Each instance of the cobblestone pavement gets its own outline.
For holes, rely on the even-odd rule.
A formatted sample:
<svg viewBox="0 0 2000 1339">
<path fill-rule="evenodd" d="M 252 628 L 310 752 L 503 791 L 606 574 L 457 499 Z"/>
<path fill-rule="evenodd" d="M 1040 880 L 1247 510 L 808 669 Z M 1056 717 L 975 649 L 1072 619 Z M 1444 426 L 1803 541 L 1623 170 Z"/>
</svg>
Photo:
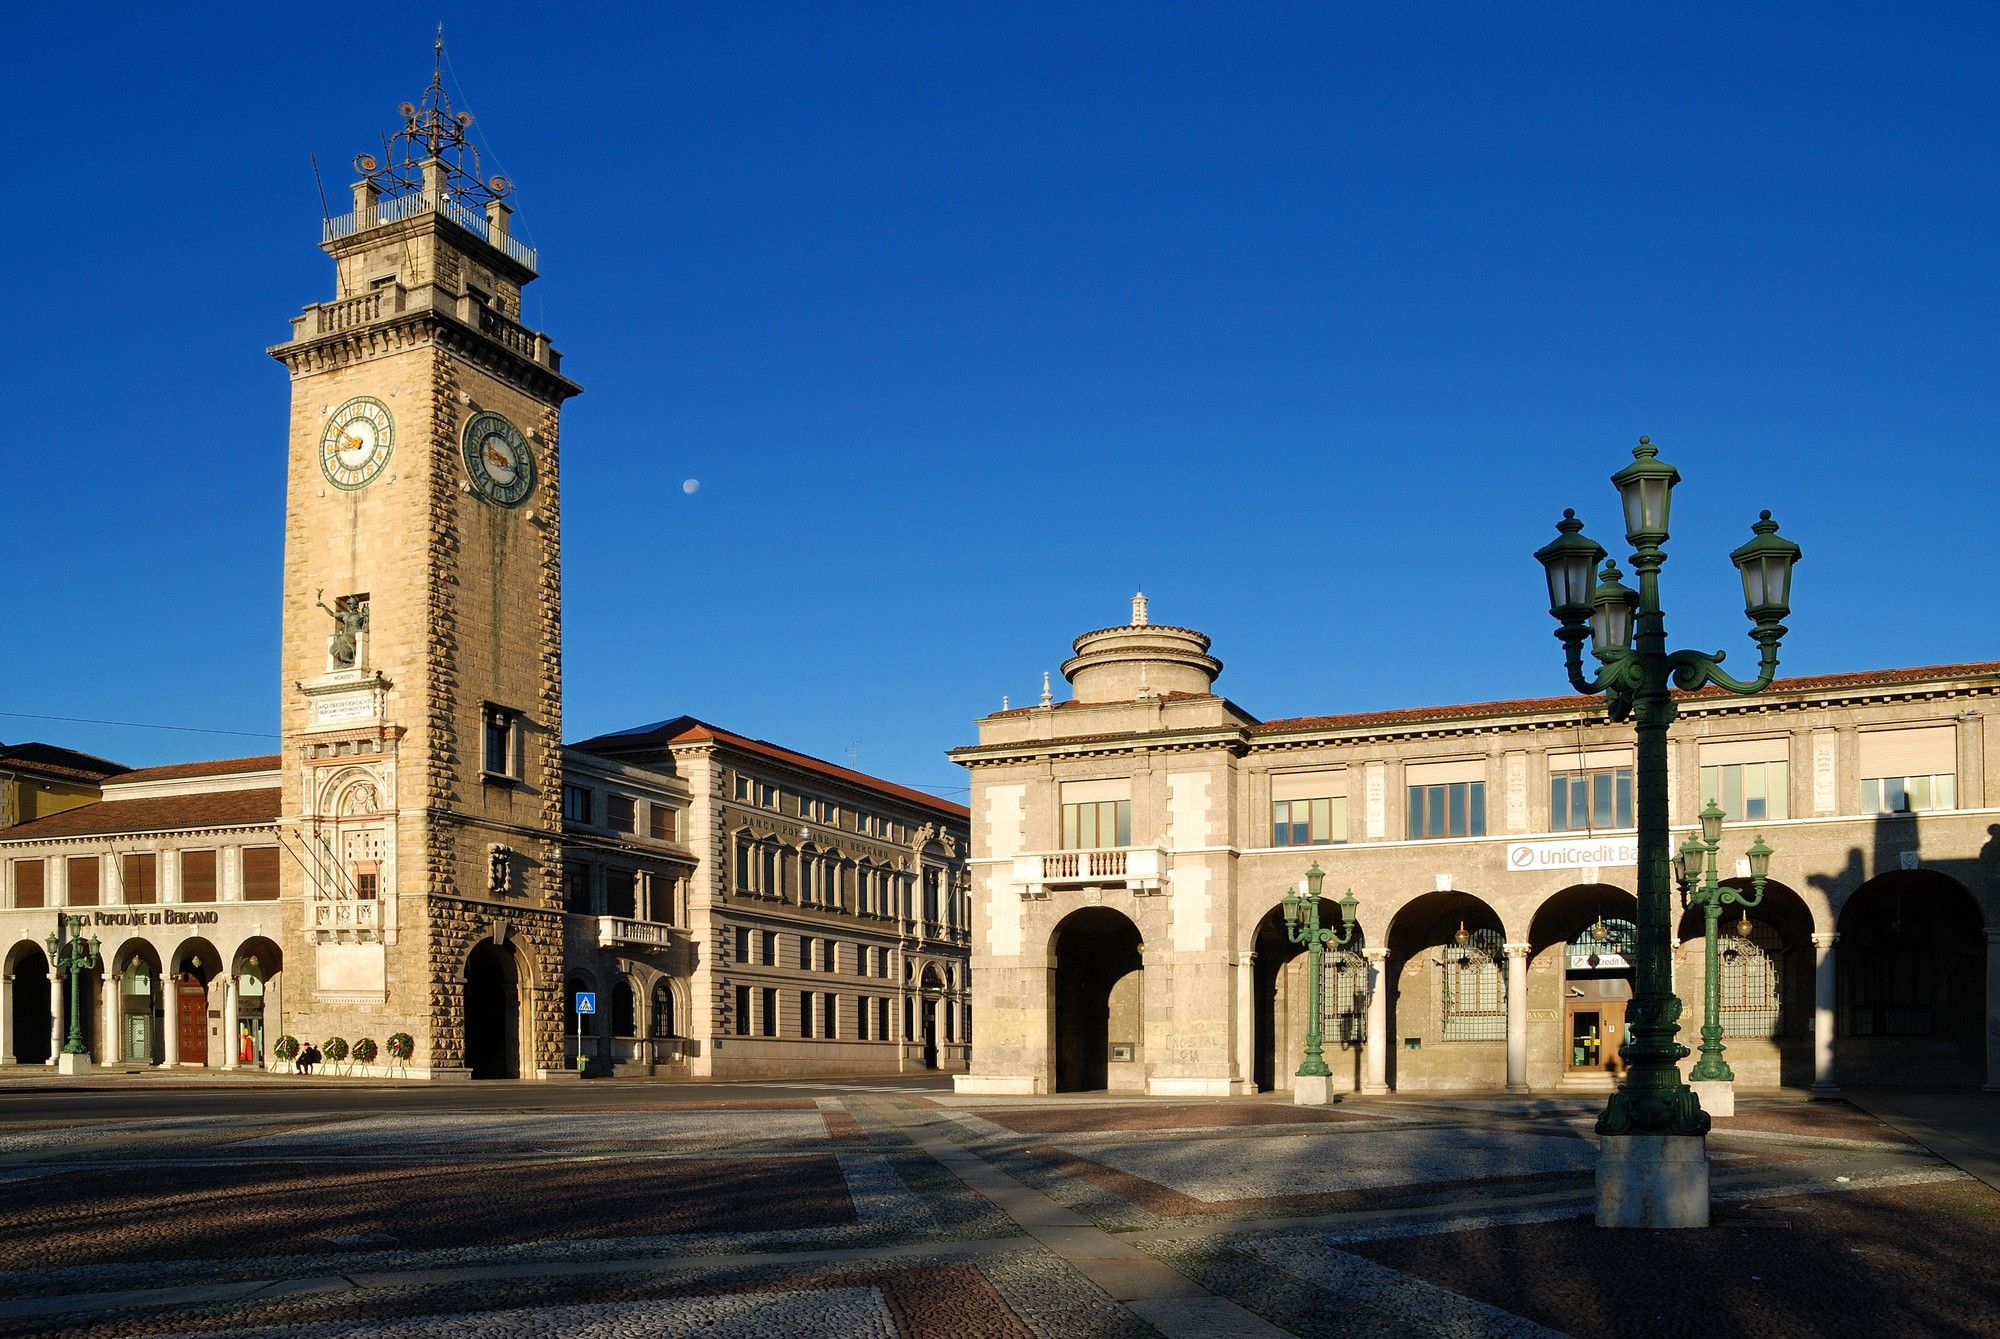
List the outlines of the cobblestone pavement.
<svg viewBox="0 0 2000 1339">
<path fill-rule="evenodd" d="M 1844 1104 L 1746 1096 L 1710 1138 L 1716 1225 L 1704 1232 L 1628 1234 L 1591 1226 L 1594 1098 L 1353 1098 L 1328 1111 L 1273 1099 L 957 1098 L 942 1086 L 814 1083 L 774 1091 L 605 1084 L 586 1096 L 552 1099 L 537 1085 L 478 1086 L 461 1103 L 392 1087 L 259 1105 L 240 1091 L 209 1117 L 182 1091 L 156 1108 L 114 1087 L 60 1094 L 62 1116 L 37 1120 L 35 1088 L 12 1082 L 0 1103 L 0 1334 L 468 1335 L 983 1336 L 1488 1335 L 2000 1335 L 2000 1191 L 1962 1173 L 1888 1120 Z"/>
</svg>

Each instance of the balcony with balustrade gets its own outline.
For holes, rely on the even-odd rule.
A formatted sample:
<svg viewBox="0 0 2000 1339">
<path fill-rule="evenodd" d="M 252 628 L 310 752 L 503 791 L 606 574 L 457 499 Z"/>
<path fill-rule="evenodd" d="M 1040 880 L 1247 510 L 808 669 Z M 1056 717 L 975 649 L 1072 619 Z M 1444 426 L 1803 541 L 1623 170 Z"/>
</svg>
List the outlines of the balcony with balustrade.
<svg viewBox="0 0 2000 1339">
<path fill-rule="evenodd" d="M 1165 851 L 1151 846 L 1070 850 L 1019 856 L 1014 859 L 1012 881 L 1026 898 L 1046 898 L 1054 890 L 1090 887 L 1127 889 L 1137 894 L 1148 895 L 1164 891 L 1167 861 Z"/>
<path fill-rule="evenodd" d="M 618 917 L 604 916 L 597 918 L 597 946 L 604 949 L 631 948 L 658 950 L 674 948 L 687 942 L 688 936 L 684 929 L 655 922 Z"/>
</svg>

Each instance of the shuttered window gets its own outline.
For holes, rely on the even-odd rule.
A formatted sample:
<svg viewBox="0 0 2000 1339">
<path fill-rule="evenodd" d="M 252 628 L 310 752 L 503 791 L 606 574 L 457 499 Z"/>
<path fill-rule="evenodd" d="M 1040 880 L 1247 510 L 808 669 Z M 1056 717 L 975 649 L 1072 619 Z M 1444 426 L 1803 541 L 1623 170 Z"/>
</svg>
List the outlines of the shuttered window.
<svg viewBox="0 0 2000 1339">
<path fill-rule="evenodd" d="M 279 898 L 279 853 L 277 847 L 255 847 L 242 850 L 243 901 L 273 901 Z"/>
<path fill-rule="evenodd" d="M 135 853 L 124 856 L 122 869 L 124 902 L 129 905 L 145 905 L 157 902 L 157 856 L 152 853 Z"/>
<path fill-rule="evenodd" d="M 213 849 L 184 851 L 180 854 L 181 866 L 181 901 L 192 903 L 212 903 L 216 901 L 216 853 Z"/>
<path fill-rule="evenodd" d="M 635 809 L 635 801 L 631 797 L 612 794 L 606 796 L 606 826 L 613 831 L 624 834 L 634 834 L 636 830 Z"/>
<path fill-rule="evenodd" d="M 99 904 L 99 861 L 97 857 L 70 857 L 67 863 L 68 885 L 67 906 L 95 906 Z"/>
<path fill-rule="evenodd" d="M 14 862 L 14 906 L 18 908 L 40 908 L 46 905 L 45 880 L 45 862 L 39 859 L 29 860 L 18 860 Z"/>
<path fill-rule="evenodd" d="M 655 840 L 672 841 L 676 838 L 675 811 L 668 806 L 656 803 L 649 806 L 649 836 Z"/>
</svg>

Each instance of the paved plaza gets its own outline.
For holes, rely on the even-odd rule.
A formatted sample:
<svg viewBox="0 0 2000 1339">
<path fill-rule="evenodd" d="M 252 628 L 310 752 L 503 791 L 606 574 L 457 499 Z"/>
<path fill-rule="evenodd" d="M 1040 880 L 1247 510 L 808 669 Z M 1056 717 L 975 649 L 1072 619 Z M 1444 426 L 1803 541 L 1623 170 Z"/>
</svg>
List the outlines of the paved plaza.
<svg viewBox="0 0 2000 1339">
<path fill-rule="evenodd" d="M 389 1086 L 357 1080 L 0 1080 L 0 1334 L 940 1336 L 1751 1334 L 1992 1335 L 2000 1332 L 2000 1191 L 1993 1187 L 1997 1097 L 1897 1094 L 1821 1103 L 1751 1094 L 1712 1137 L 1717 1224 L 1706 1232 L 1633 1234 L 1591 1226 L 1594 1097 L 1352 1099 L 1322 1110 L 1271 1100 L 1173 1101 L 1099 1095 L 1032 1099 L 960 1098 L 934 1082 Z"/>
</svg>

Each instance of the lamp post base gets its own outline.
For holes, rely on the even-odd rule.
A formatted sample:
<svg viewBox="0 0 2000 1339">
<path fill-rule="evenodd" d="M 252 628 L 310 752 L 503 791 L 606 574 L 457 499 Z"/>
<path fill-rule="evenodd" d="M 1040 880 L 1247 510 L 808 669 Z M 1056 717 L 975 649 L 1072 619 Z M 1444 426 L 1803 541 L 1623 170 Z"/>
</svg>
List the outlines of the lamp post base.
<svg viewBox="0 0 2000 1339">
<path fill-rule="evenodd" d="M 1597 1203 L 1595 1221 L 1599 1227 L 1660 1229 L 1708 1227 L 1710 1220 L 1710 1175 L 1704 1135 L 1620 1135 L 1603 1137 L 1596 1175 Z"/>
<path fill-rule="evenodd" d="M 1336 1103 L 1339 1099 L 1332 1091 L 1332 1080 L 1330 1076 L 1295 1075 L 1292 1079 L 1292 1099 L 1295 1105 L 1328 1105 Z"/>
<path fill-rule="evenodd" d="M 57 1061 L 58 1074 L 66 1076 L 81 1076 L 90 1074 L 93 1067 L 91 1057 L 87 1054 L 64 1052 L 59 1054 Z"/>
<path fill-rule="evenodd" d="M 1732 1117 L 1735 1113 L 1733 1080 L 1691 1080 L 1686 1084 L 1697 1096 L 1703 1111 L 1716 1118 Z"/>
</svg>

